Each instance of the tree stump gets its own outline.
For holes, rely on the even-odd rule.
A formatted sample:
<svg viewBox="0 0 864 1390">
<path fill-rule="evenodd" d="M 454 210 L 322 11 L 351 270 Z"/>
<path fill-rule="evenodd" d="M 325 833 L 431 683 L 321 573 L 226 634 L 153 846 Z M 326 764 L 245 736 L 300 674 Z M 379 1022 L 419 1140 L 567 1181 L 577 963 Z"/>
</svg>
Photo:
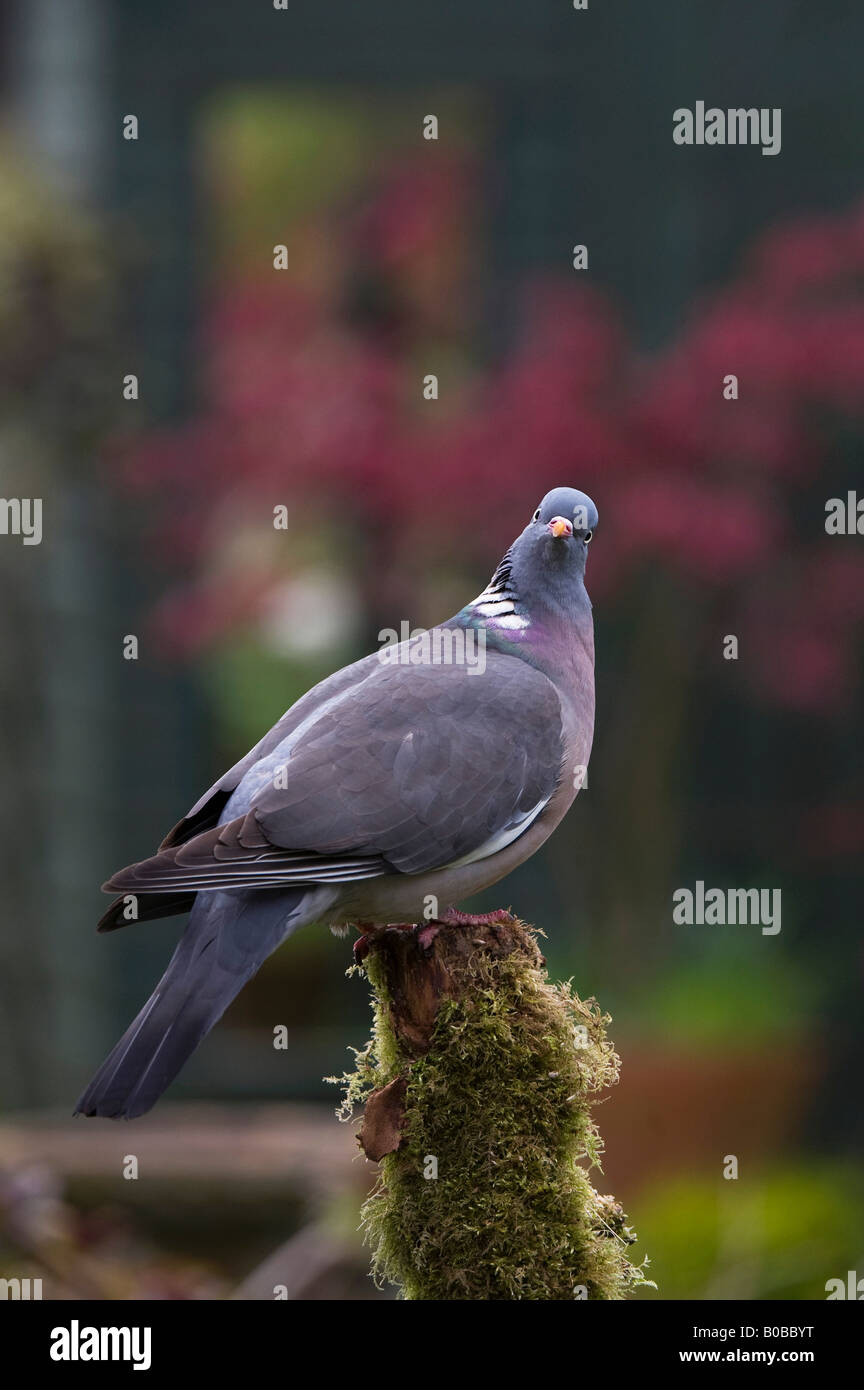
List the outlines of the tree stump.
<svg viewBox="0 0 864 1390">
<path fill-rule="evenodd" d="M 602 1145 L 590 1113 L 592 1098 L 618 1080 L 619 1061 L 605 1032 L 608 1021 L 593 999 L 582 1002 L 568 986 L 549 983 L 534 930 L 505 912 L 482 918 L 370 929 L 362 939 L 362 970 L 373 986 L 373 1035 L 345 1082 L 345 1113 L 364 1100 L 365 1115 L 358 1139 L 366 1155 L 380 1164 L 379 1180 L 362 1211 L 362 1224 L 373 1251 L 373 1275 L 396 1284 L 404 1298 L 426 1300 L 619 1299 L 647 1279 L 626 1257 L 634 1238 L 615 1199 L 597 1194 L 582 1163 L 598 1166 Z"/>
</svg>

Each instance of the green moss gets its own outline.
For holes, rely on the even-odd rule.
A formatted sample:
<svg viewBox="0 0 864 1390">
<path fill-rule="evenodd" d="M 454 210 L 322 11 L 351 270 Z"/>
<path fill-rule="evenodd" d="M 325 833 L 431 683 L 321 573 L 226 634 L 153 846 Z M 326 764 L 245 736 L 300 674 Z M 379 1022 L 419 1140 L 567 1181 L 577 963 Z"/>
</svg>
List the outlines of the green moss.
<svg viewBox="0 0 864 1390">
<path fill-rule="evenodd" d="M 427 1051 L 409 1056 L 394 1029 L 385 953 L 372 949 L 364 967 L 373 989 L 374 1033 L 346 1082 L 346 1111 L 400 1075 L 408 1077 L 400 1147 L 382 1159 L 379 1182 L 362 1210 L 362 1224 L 373 1251 L 373 1274 L 398 1286 L 406 1300 L 621 1299 L 644 1278 L 625 1256 L 632 1238 L 619 1207 L 593 1190 L 583 1162 L 598 1166 L 602 1144 L 590 1112 L 591 1098 L 617 1081 L 619 1062 L 605 1031 L 608 1020 L 593 1000 L 581 1001 L 568 986 L 549 983 L 533 933 L 516 922 L 522 945 L 503 957 L 475 949 L 458 968 L 455 993 L 438 1010 Z"/>
</svg>

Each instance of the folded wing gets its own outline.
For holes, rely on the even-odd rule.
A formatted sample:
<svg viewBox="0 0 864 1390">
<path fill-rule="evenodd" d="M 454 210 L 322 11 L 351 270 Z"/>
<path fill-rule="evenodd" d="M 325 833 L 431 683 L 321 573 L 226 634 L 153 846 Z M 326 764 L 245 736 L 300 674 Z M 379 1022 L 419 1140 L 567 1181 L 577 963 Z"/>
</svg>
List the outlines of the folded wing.
<svg viewBox="0 0 864 1390">
<path fill-rule="evenodd" d="M 541 811 L 558 784 L 563 756 L 560 703 L 554 687 L 541 673 L 519 660 L 489 651 L 483 674 L 461 665 L 384 665 L 374 659 L 361 678 L 323 701 L 275 743 L 245 767 L 235 789 L 220 791 L 221 822 L 164 847 L 156 856 L 115 874 L 105 888 L 124 893 L 181 894 L 228 888 L 278 888 L 306 883 L 340 883 L 394 872 L 416 874 L 489 853 L 516 836 Z"/>
</svg>

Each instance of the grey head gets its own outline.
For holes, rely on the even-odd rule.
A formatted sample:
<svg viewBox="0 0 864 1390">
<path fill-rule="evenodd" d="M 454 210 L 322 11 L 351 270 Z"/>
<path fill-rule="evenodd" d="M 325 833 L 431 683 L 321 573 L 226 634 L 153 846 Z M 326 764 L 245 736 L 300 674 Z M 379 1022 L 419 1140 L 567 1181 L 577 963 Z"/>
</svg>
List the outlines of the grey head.
<svg viewBox="0 0 864 1390">
<path fill-rule="evenodd" d="M 570 623 L 591 610 L 584 584 L 587 550 L 599 521 L 595 503 L 583 491 L 559 486 L 545 495 L 528 524 L 503 557 L 485 590 L 459 616 L 475 624 L 479 621 L 489 628 L 517 640 L 520 634 L 527 634 L 533 624 L 556 619 Z"/>
</svg>

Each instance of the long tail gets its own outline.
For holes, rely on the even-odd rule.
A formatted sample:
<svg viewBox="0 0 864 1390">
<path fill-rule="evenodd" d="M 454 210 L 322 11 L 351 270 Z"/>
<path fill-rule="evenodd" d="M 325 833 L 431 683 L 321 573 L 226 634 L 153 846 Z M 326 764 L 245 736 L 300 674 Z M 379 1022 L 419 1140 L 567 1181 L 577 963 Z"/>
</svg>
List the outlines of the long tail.
<svg viewBox="0 0 864 1390">
<path fill-rule="evenodd" d="M 150 1109 L 241 989 L 268 956 L 294 929 L 313 920 L 324 908 L 321 891 L 305 889 L 290 891 L 198 894 L 189 923 L 156 990 L 99 1069 L 77 1103 L 75 1114 L 134 1119 Z"/>
</svg>

